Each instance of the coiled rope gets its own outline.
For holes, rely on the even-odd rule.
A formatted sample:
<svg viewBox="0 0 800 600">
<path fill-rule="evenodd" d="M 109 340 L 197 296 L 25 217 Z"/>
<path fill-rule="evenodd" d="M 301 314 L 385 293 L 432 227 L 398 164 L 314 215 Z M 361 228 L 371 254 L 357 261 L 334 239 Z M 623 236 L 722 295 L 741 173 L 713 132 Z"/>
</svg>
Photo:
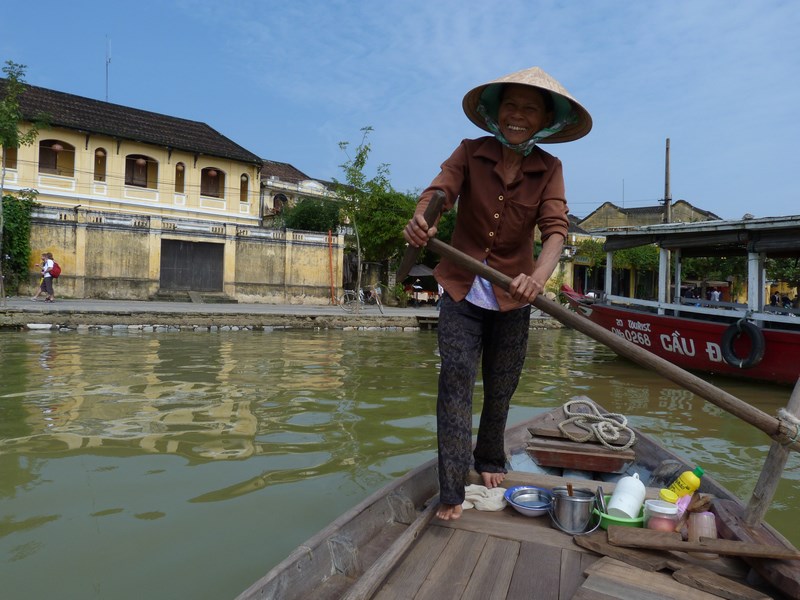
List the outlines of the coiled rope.
<svg viewBox="0 0 800 600">
<path fill-rule="evenodd" d="M 778 419 L 782 421 L 781 425 L 786 428 L 787 433 L 786 434 L 787 440 L 783 445 L 787 446 L 792 444 L 797 441 L 800 436 L 800 420 L 783 407 L 778 412 Z M 789 437 L 789 433 L 793 425 L 795 432 L 794 433 L 793 437 Z"/>
<path fill-rule="evenodd" d="M 575 399 L 567 402 L 562 406 L 567 419 L 558 424 L 559 429 L 565 437 L 576 442 L 585 442 L 596 440 L 608 449 L 615 451 L 625 451 L 635 443 L 636 438 L 635 433 L 627 424 L 627 419 L 624 415 L 617 413 L 611 413 L 601 414 L 596 405 L 588 400 Z M 587 431 L 585 435 L 577 435 L 567 431 L 566 427 L 571 424 Z M 622 445 L 616 445 L 626 431 L 629 435 L 628 441 Z M 587 407 L 589 412 L 578 409 L 582 407 Z"/>
</svg>

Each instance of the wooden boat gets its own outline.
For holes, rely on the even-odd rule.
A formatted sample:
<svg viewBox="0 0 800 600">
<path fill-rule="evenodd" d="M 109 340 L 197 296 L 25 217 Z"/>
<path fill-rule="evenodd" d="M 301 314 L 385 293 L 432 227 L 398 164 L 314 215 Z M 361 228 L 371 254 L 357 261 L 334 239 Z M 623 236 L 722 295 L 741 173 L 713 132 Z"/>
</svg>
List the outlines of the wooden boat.
<svg viewBox="0 0 800 600">
<path fill-rule="evenodd" d="M 433 517 L 438 487 L 435 459 L 415 469 L 381 489 L 327 526 L 240 595 L 240 600 L 260 598 L 281 599 L 398 598 L 475 599 L 498 598 L 718 598 L 718 594 L 728 598 L 800 598 L 800 560 L 726 557 L 702 561 L 675 550 L 642 550 L 608 543 L 614 527 L 586 535 L 571 536 L 553 527 L 549 516 L 525 517 L 508 506 L 497 513 L 466 509 L 459 520 L 444 522 Z M 503 486 L 532 485 L 550 489 L 567 484 L 612 493 L 615 485 L 608 473 L 595 480 L 537 464 L 533 459 L 558 417 L 553 410 L 512 427 L 506 432 L 506 452 L 510 469 Z M 636 431 L 635 457 L 623 471 L 638 474 L 648 484 L 647 497 L 657 497 L 666 467 L 686 469 L 691 466 L 650 437 Z M 711 477 L 703 476 L 700 492 L 713 495 L 713 510 L 735 531 L 743 505 Z M 789 542 L 767 524 L 758 526 L 758 550 L 798 553 Z M 567 467 L 600 445 L 574 443 L 573 453 L 565 452 L 562 464 Z M 774 584 L 757 586 L 746 582 L 751 567 Z M 477 474 L 472 473 L 473 483 L 481 483 Z"/>
<path fill-rule="evenodd" d="M 731 221 L 713 221 L 655 225 L 606 231 L 605 249 L 608 253 L 604 291 L 595 297 L 579 293 L 568 286 L 561 287 L 573 309 L 598 325 L 685 369 L 793 385 L 800 375 L 800 309 L 789 306 L 772 306 L 764 295 L 769 283 L 765 278 L 764 258 L 800 258 L 800 216 L 792 216 Z M 684 297 L 681 291 L 686 282 L 681 278 L 683 257 L 718 257 L 747 256 L 748 266 L 747 295 L 745 303 Z M 658 299 L 635 298 L 624 290 L 616 290 L 611 276 L 614 251 L 657 244 L 661 255 L 658 278 Z"/>
</svg>

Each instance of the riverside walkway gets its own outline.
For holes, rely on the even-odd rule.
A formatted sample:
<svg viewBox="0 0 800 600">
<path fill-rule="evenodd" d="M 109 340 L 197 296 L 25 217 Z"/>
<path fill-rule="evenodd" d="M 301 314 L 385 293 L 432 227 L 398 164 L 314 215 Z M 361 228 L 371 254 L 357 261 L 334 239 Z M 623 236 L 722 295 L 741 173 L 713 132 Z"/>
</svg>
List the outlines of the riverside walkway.
<svg viewBox="0 0 800 600">
<path fill-rule="evenodd" d="M 27 297 L 11 297 L 0 303 L 0 328 L 23 329 L 45 329 L 107 327 L 196 329 L 201 328 L 240 328 L 255 329 L 284 327 L 314 329 L 380 328 L 405 329 L 434 328 L 439 315 L 434 306 L 402 308 L 386 306 L 382 315 L 375 306 L 363 307 L 359 312 L 347 313 L 337 305 L 240 303 L 214 303 L 81 299 L 65 299 L 50 303 L 32 301 Z"/>
<path fill-rule="evenodd" d="M 24 330 L 45 329 L 123 328 L 149 330 L 180 329 L 198 330 L 288 328 L 313 329 L 380 329 L 403 330 L 436 329 L 439 312 L 431 305 L 404 308 L 385 306 L 383 315 L 373 306 L 364 307 L 357 313 L 347 313 L 337 305 L 240 303 L 227 304 L 183 302 L 82 299 L 62 299 L 54 303 L 34 302 L 27 297 L 12 297 L 0 302 L 0 329 Z M 531 322 L 534 328 L 560 327 L 559 322 L 534 310 Z"/>
</svg>

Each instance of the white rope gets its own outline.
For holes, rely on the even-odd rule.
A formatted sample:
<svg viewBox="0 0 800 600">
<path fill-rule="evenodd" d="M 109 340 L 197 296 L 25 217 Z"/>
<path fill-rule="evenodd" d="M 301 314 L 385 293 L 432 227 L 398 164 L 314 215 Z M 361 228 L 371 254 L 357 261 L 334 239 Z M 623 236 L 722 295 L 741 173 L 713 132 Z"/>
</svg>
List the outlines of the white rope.
<svg viewBox="0 0 800 600">
<path fill-rule="evenodd" d="M 635 443 L 635 432 L 627 426 L 627 419 L 624 415 L 617 413 L 601 414 L 595 404 L 589 400 L 569 400 L 562 407 L 567 418 L 558 425 L 559 429 L 565 437 L 576 442 L 585 442 L 595 440 L 607 448 L 614 451 L 625 451 Z M 570 433 L 566 428 L 570 423 L 588 432 L 582 436 Z M 613 445 L 621 439 L 624 432 L 629 434 L 629 440 L 623 445 Z M 576 410 L 582 406 L 588 407 L 590 412 Z"/>
<path fill-rule="evenodd" d="M 789 440 L 783 445 L 790 445 L 797 441 L 800 436 L 800 419 L 792 414 L 784 408 L 778 410 L 778 419 L 789 424 L 783 423 L 783 424 L 787 432 L 786 436 Z M 795 430 L 793 437 L 789 438 L 788 432 L 790 432 L 793 426 Z"/>
</svg>

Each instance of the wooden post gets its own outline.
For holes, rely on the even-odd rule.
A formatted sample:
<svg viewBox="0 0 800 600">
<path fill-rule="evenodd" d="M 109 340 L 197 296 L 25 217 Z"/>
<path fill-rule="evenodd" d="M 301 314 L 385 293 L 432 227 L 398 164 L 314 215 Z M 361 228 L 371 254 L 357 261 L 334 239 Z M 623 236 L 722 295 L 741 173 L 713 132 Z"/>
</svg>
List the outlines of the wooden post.
<svg viewBox="0 0 800 600">
<path fill-rule="evenodd" d="M 789 455 L 789 448 L 778 441 L 774 441 L 771 447 L 744 515 L 745 523 L 752 527 L 761 522 L 770 506 Z M 795 417 L 800 417 L 800 379 L 798 379 L 786 409 L 788 413 Z"/>
</svg>

